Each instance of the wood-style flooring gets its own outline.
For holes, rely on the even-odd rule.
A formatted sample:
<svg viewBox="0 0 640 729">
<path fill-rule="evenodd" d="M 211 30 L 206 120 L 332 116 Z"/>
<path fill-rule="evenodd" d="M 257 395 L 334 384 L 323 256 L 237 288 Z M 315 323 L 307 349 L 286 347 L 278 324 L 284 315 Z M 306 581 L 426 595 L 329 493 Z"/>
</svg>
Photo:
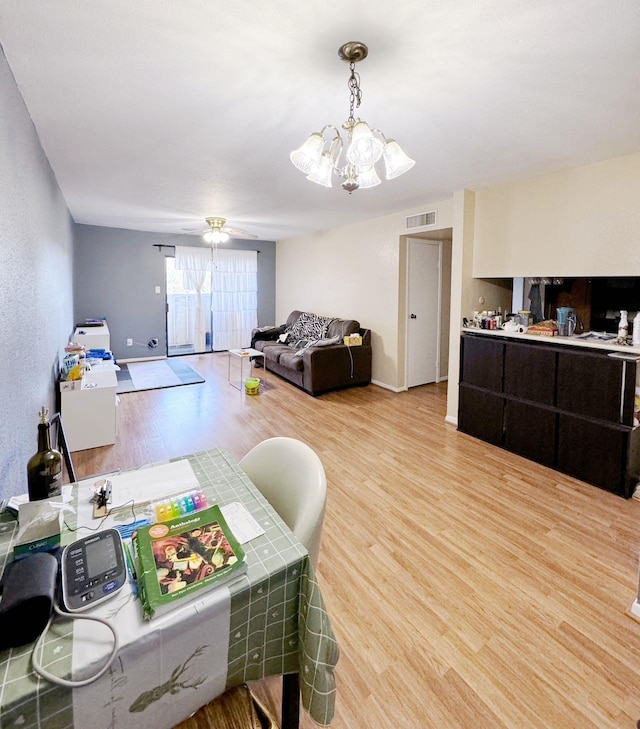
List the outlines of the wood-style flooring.
<svg viewBox="0 0 640 729">
<path fill-rule="evenodd" d="M 260 440 L 277 435 L 297 437 L 311 445 L 322 458 L 328 477 L 328 502 L 318 573 L 342 653 L 337 670 L 338 694 L 334 729 L 503 729 L 631 729 L 640 717 L 640 624 L 626 614 L 637 590 L 640 540 L 640 501 L 623 499 L 466 436 L 444 422 L 446 384 L 428 385 L 397 394 L 372 385 L 313 398 L 269 373 L 267 390 L 256 397 L 246 396 L 227 383 L 227 355 L 211 354 L 183 358 L 207 380 L 202 384 L 121 395 L 118 411 L 118 436 L 116 445 L 73 454 L 78 478 L 221 446 L 239 458 Z M 253 687 L 274 710 L 279 704 L 280 679 L 268 679 Z M 304 712 L 301 729 L 317 726 Z"/>
</svg>

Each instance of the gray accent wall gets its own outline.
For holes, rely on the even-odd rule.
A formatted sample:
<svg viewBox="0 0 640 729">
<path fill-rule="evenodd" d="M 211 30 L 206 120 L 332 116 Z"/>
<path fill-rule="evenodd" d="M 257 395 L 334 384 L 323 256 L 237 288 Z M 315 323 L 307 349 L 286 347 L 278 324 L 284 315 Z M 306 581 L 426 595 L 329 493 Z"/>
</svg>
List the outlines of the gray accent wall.
<svg viewBox="0 0 640 729">
<path fill-rule="evenodd" d="M 207 247 L 199 236 L 163 234 L 76 224 L 75 270 L 74 274 L 75 318 L 79 322 L 87 318 L 106 318 L 111 335 L 111 348 L 116 359 L 139 359 L 166 355 L 165 276 L 165 257 L 173 254 L 175 245 Z M 275 324 L 275 241 L 234 240 L 219 246 L 232 249 L 258 250 L 258 326 Z M 149 348 L 146 343 L 155 338 L 160 343 L 156 349 Z M 126 347 L 127 338 L 132 338 L 136 344 Z M 160 286 L 160 294 L 155 293 L 156 286 Z"/>
<path fill-rule="evenodd" d="M 38 411 L 43 405 L 55 412 L 58 363 L 73 326 L 73 222 L 3 52 L 0 48 L 0 249 L 2 256 L 0 271 L 0 497 L 4 499 L 27 491 L 26 463 L 37 448 Z"/>
</svg>

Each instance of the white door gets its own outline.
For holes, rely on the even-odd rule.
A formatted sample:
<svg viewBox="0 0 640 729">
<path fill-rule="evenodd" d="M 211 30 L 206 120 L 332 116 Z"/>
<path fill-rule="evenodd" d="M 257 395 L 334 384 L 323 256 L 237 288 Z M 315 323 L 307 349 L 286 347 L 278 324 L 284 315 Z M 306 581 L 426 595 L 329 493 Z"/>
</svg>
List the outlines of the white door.
<svg viewBox="0 0 640 729">
<path fill-rule="evenodd" d="M 437 381 L 439 374 L 440 286 L 440 271 L 441 247 L 440 243 L 414 239 L 408 239 L 407 255 L 407 387 L 413 387 Z"/>
</svg>

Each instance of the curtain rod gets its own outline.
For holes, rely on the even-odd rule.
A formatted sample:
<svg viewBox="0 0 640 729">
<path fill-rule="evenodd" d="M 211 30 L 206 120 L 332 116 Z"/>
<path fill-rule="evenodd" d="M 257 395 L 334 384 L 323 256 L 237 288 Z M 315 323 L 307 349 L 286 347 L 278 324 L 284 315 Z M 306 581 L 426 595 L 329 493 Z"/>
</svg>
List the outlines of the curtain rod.
<svg viewBox="0 0 640 729">
<path fill-rule="evenodd" d="M 160 252 L 162 248 L 173 248 L 175 251 L 176 245 L 174 244 L 152 244 L 153 247 L 157 247 Z M 258 255 L 261 251 L 257 249 L 220 249 L 223 250 L 254 250 Z M 205 249 L 204 245 L 197 248 Z"/>
</svg>

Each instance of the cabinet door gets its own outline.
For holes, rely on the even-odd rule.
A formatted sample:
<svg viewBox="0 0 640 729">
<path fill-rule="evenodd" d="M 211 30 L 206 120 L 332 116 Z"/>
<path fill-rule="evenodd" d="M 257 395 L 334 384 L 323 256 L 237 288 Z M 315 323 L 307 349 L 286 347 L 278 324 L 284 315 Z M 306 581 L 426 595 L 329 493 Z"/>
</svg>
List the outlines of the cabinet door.
<svg viewBox="0 0 640 729">
<path fill-rule="evenodd" d="M 627 456 L 627 448 L 630 430 L 564 414 L 560 414 L 558 422 L 558 450 L 557 465 L 558 469 L 577 478 L 626 497 L 625 475 Z"/>
<path fill-rule="evenodd" d="M 504 346 L 503 341 L 484 336 L 463 335 L 462 340 L 461 363 L 461 382 L 501 393 L 502 389 Z"/>
<path fill-rule="evenodd" d="M 622 361 L 605 356 L 572 351 L 558 353 L 557 407 L 562 410 L 614 423 L 620 423 L 622 377 L 623 365 Z"/>
<path fill-rule="evenodd" d="M 506 400 L 504 411 L 504 445 L 506 449 L 547 466 L 554 467 L 555 461 L 556 415 L 554 411 L 521 402 Z"/>
<path fill-rule="evenodd" d="M 555 395 L 556 361 L 557 351 L 544 345 L 532 345 L 509 343 L 506 347 L 505 354 L 504 377 L 504 394 L 548 405 L 554 405 Z"/>
<path fill-rule="evenodd" d="M 502 446 L 503 416 L 503 398 L 497 395 L 460 384 L 459 403 L 458 427 L 461 431 L 495 445 Z"/>
</svg>

